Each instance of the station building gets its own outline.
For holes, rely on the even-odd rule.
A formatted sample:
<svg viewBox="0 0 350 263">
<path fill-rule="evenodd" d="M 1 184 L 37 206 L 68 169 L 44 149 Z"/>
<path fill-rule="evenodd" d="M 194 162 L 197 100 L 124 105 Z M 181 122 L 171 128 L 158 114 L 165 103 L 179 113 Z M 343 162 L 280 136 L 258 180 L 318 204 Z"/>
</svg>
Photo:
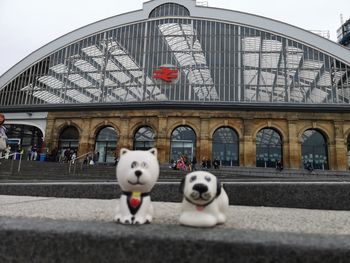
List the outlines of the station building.
<svg viewBox="0 0 350 263">
<path fill-rule="evenodd" d="M 75 149 L 81 155 L 91 151 L 99 151 L 99 162 L 113 162 L 116 153 L 123 147 L 134 149 L 158 148 L 160 162 L 165 164 L 183 154 L 192 159 L 219 160 L 222 166 L 262 167 L 274 167 L 277 161 L 282 161 L 285 168 L 302 168 L 305 162 L 311 162 L 315 169 L 348 170 L 348 153 L 350 146 L 350 55 L 349 49 L 310 32 L 282 22 L 255 15 L 229 10 L 199 6 L 192 0 L 155 0 L 144 3 L 143 9 L 105 19 L 69 33 L 49 43 L 26 57 L 0 77 L 0 112 L 4 112 L 10 142 L 27 148 L 36 143 L 49 153 L 54 149 Z"/>
</svg>

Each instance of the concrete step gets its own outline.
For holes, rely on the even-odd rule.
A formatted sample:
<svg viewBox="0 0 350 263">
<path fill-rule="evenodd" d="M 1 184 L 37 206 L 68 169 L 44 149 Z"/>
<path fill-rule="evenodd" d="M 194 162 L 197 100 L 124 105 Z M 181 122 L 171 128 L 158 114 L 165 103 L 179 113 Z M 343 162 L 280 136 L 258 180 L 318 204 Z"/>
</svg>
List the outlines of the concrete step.
<svg viewBox="0 0 350 263">
<path fill-rule="evenodd" d="M 69 173 L 69 163 L 44 162 L 36 161 L 22 161 L 21 166 L 21 172 L 17 172 L 19 161 L 3 160 L 2 159 L 0 167 L 0 177 L 3 176 L 13 175 L 42 178 L 43 177 L 54 178 L 65 177 L 73 175 L 80 175 L 104 177 L 109 178 L 115 176 L 115 166 L 99 164 L 95 165 L 87 165 L 81 166 L 79 163 L 76 167 L 72 166 Z M 253 178 L 290 178 L 315 176 L 320 177 L 346 177 L 350 178 L 350 171 L 329 171 L 315 170 L 312 172 L 302 169 L 285 169 L 281 171 L 271 168 L 243 167 L 222 167 L 219 169 L 204 169 L 213 173 L 220 178 L 242 177 Z M 162 177 L 173 178 L 181 178 L 190 171 L 171 170 L 168 165 L 161 165 L 160 173 Z"/>
<path fill-rule="evenodd" d="M 231 205 L 260 206 L 298 208 L 329 210 L 345 210 L 350 211 L 350 201 L 349 197 L 350 189 L 350 182 L 225 182 L 223 185 L 229 198 Z M 114 199 L 119 197 L 121 192 L 118 184 L 114 180 L 107 182 L 24 182 L 20 183 L 16 182 L 0 183 L 0 195 L 40 196 L 45 197 L 79 198 L 100 199 Z M 155 186 L 151 193 L 152 200 L 164 202 L 182 202 L 182 197 L 179 190 L 180 182 L 158 182 Z"/>
<path fill-rule="evenodd" d="M 122 225 L 112 222 L 118 200 L 99 200 L 16 197 L 0 196 L 2 207 L 0 211 L 0 234 L 1 262 L 118 262 L 144 262 L 148 263 L 169 262 L 213 263 L 220 262 L 318 262 L 348 262 L 350 255 L 350 225 L 349 220 L 350 212 L 257 207 L 230 206 L 227 213 L 228 218 L 226 224 L 207 229 L 186 227 L 179 225 L 178 218 L 180 211 L 180 203 L 162 203 L 154 202 L 155 214 L 153 223 L 145 225 Z"/>
</svg>

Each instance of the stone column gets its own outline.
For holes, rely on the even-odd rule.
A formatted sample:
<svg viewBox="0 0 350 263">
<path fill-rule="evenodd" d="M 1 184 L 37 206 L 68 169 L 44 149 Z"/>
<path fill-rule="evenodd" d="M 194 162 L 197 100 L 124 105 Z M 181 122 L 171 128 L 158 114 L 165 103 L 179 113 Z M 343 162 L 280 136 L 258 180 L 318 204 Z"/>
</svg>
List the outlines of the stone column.
<svg viewBox="0 0 350 263">
<path fill-rule="evenodd" d="M 200 131 L 199 138 L 197 138 L 197 152 L 196 156 L 197 160 L 197 163 L 200 164 L 204 156 L 207 160 L 210 159 L 211 161 L 211 142 L 209 139 L 209 118 L 202 118 L 201 116 L 200 121 Z"/>
<path fill-rule="evenodd" d="M 120 149 L 123 148 L 131 149 L 132 145 L 132 139 L 131 141 L 132 135 L 130 137 L 129 132 L 129 125 L 130 119 L 128 116 L 124 116 L 120 118 L 120 132 L 118 152 L 119 152 Z"/>
<path fill-rule="evenodd" d="M 170 151 L 169 146 L 170 144 L 168 143 L 170 139 L 167 140 L 167 133 L 166 135 L 167 129 L 167 124 L 168 122 L 166 117 L 159 117 L 158 120 L 158 126 L 156 140 L 156 147 L 158 151 L 158 159 L 161 164 L 164 163 L 168 163 L 169 161 Z"/>
<path fill-rule="evenodd" d="M 301 144 L 298 138 L 298 135 L 297 120 L 288 120 L 288 133 L 289 139 L 288 137 L 289 144 L 288 142 L 289 158 L 289 168 L 296 169 L 300 169 L 301 167 Z"/>
<path fill-rule="evenodd" d="M 86 153 L 94 150 L 94 146 L 95 140 L 94 135 L 92 130 L 91 132 L 91 118 L 86 117 L 82 117 L 80 123 L 81 123 L 80 127 L 82 132 L 81 132 L 80 136 L 78 152 L 78 156 L 80 156 Z"/>
<path fill-rule="evenodd" d="M 344 142 L 343 122 L 339 121 L 335 121 L 334 124 L 334 132 L 335 136 L 334 141 L 334 154 L 330 153 L 335 157 L 334 164 L 335 165 L 329 168 L 331 168 L 335 170 L 339 170 L 344 171 L 348 169 L 347 158 L 347 146 L 345 140 Z"/>
<path fill-rule="evenodd" d="M 244 159 L 242 165 L 248 167 L 255 167 L 256 165 L 256 151 L 255 138 L 253 138 L 252 131 L 254 123 L 254 119 L 245 119 L 244 121 L 244 125 L 243 146 Z"/>
</svg>

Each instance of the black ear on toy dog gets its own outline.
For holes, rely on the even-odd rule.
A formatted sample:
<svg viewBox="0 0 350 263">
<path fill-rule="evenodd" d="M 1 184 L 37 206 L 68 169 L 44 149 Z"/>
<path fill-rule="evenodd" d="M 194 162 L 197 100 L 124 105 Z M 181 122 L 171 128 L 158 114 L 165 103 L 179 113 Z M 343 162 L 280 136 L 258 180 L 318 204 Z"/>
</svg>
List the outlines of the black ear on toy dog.
<svg viewBox="0 0 350 263">
<path fill-rule="evenodd" d="M 222 186 L 220 181 L 217 177 L 217 191 L 216 196 L 219 196 L 221 194 L 221 190 Z"/>
<path fill-rule="evenodd" d="M 183 178 L 181 181 L 179 188 L 179 191 L 182 195 L 184 193 L 184 189 L 185 181 L 186 178 Z"/>
</svg>

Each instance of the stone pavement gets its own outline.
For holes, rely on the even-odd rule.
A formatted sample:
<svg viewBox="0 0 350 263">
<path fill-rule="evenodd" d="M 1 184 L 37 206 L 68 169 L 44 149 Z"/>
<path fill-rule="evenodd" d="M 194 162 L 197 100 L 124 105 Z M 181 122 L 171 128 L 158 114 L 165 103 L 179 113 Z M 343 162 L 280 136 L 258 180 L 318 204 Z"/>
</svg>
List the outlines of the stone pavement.
<svg viewBox="0 0 350 263">
<path fill-rule="evenodd" d="M 224 225 L 216 227 L 219 229 L 248 230 L 258 231 L 309 234 L 340 235 L 350 235 L 350 211 L 336 211 L 282 208 L 243 206 L 229 206 L 228 221 Z M 17 196 L 0 195 L 0 223 L 1 217 L 14 218 L 48 219 L 105 223 L 113 221 L 115 210 L 118 200 L 78 199 Z M 178 218 L 180 210 L 180 203 L 160 202 L 154 202 L 155 210 L 154 225 L 178 225 Z"/>
</svg>

